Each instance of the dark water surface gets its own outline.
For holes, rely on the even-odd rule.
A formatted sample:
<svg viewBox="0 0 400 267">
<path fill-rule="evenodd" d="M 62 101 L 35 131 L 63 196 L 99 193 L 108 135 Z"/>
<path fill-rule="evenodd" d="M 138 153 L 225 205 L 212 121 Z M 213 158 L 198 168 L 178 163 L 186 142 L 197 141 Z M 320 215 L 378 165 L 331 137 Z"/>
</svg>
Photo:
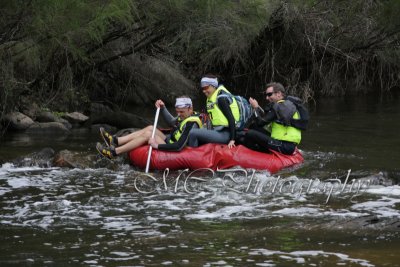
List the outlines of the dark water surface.
<svg viewBox="0 0 400 267">
<path fill-rule="evenodd" d="M 58 150 L 65 149 L 95 154 L 94 145 L 98 140 L 98 134 L 76 129 L 69 136 L 10 134 L 1 140 L 0 161 L 4 163 L 0 169 L 0 266 L 195 266 L 399 266 L 400 187 L 395 185 L 400 179 L 399 151 L 400 105 L 397 99 L 378 101 L 374 98 L 320 100 L 313 111 L 310 129 L 304 133 L 301 147 L 307 159 L 303 165 L 272 176 L 266 172 L 257 171 L 248 190 L 249 176 L 232 172 L 237 183 L 230 182 L 229 187 L 223 173 L 203 173 L 198 175 L 205 181 L 192 181 L 186 187 L 183 181 L 187 173 L 176 184 L 170 179 L 165 189 L 161 172 L 151 174 L 159 181 L 152 182 L 128 164 L 122 164 L 116 169 L 71 169 L 28 167 L 16 167 L 9 163 L 12 159 L 48 147 Z M 353 188 L 334 187 L 327 179 L 341 178 L 342 182 L 348 173 L 350 179 L 378 178 L 386 181 L 385 185 L 367 185 L 358 192 Z M 290 188 L 290 181 L 305 181 L 325 180 L 307 192 Z M 289 182 L 273 193 L 268 186 L 280 180 Z M 151 193 L 139 193 L 138 190 L 155 190 Z M 180 173 L 174 172 L 168 177 L 176 178 Z M 329 196 L 329 189 L 336 190 Z"/>
</svg>

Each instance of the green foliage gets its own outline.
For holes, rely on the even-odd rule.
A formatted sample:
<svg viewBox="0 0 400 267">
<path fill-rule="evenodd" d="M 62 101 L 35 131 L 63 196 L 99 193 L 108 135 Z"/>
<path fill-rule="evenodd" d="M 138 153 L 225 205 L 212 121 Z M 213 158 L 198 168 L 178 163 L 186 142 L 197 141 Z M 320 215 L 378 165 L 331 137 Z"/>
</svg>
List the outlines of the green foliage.
<svg viewBox="0 0 400 267">
<path fill-rule="evenodd" d="M 71 54 L 73 60 L 88 60 L 86 53 L 85 46 L 90 45 L 101 43 L 104 36 L 114 23 L 127 27 L 133 23 L 132 12 L 134 8 L 131 1 L 125 0 L 101 1 L 61 0 L 36 0 L 33 5 L 32 14 L 32 22 L 28 30 L 44 50 Z M 52 57 L 52 52 L 47 54 Z"/>
<path fill-rule="evenodd" d="M 334 0 L 320 0 L 318 1 L 282 1 L 265 27 L 265 32 L 254 42 L 254 46 L 242 57 L 253 63 L 233 72 L 234 76 L 243 76 L 237 82 L 250 86 L 249 90 L 256 90 L 268 81 L 279 81 L 288 86 L 291 91 L 295 91 L 299 88 L 306 88 L 303 93 L 311 97 L 315 94 L 330 95 L 362 93 L 378 88 L 383 91 L 392 89 L 400 85 L 399 73 L 400 65 L 398 54 L 400 40 L 399 13 L 399 1 L 369 0 L 356 0 L 352 1 Z M 240 75 L 247 72 L 246 76 Z"/>
<path fill-rule="evenodd" d="M 76 75 L 80 73 L 80 65 L 93 64 L 94 59 L 88 51 L 94 47 L 102 47 L 104 39 L 108 34 L 116 29 L 129 29 L 136 18 L 135 13 L 135 2 L 128 0 L 91 1 L 71 0 L 33 0 L 27 1 L 17 0 L 15 1 L 1 1 L 0 32 L 0 56 L 2 60 L 2 68 L 8 68 L 8 72 L 13 74 L 1 78 L 9 79 L 4 84 L 6 92 L 13 92 L 13 98 L 18 98 L 20 94 L 29 94 L 36 95 L 40 101 L 52 102 L 56 98 L 62 98 L 66 88 L 75 87 Z M 11 84 L 16 83 L 24 85 L 24 90 L 16 91 Z M 64 95 L 68 99 L 68 95 Z"/>
<path fill-rule="evenodd" d="M 205 68 L 210 68 L 217 63 L 225 64 L 233 59 L 236 63 L 240 63 L 243 54 L 264 27 L 269 18 L 277 1 L 270 0 L 244 1 L 208 0 L 191 1 L 177 0 L 171 0 L 161 9 L 157 9 L 157 12 L 153 12 L 167 28 L 173 34 L 166 44 L 168 49 L 172 51 L 182 59 L 200 64 Z M 160 3 L 153 2 L 153 8 L 156 9 Z"/>
<path fill-rule="evenodd" d="M 114 81 L 103 68 L 121 57 L 140 52 L 152 56 L 175 57 L 194 78 L 208 71 L 221 74 L 233 80 L 249 93 L 254 92 L 271 80 L 280 81 L 297 93 L 303 92 L 303 98 L 311 98 L 315 92 L 323 94 L 362 92 L 376 84 L 375 89 L 388 90 L 399 85 L 400 54 L 399 50 L 400 36 L 400 2 L 396 0 L 356 0 L 352 1 L 334 0 L 255 0 L 249 1 L 233 0 L 41 0 L 0 0 L 0 58 L 1 114 L 16 107 L 17 100 L 23 94 L 37 99 L 45 106 L 64 105 L 64 109 L 83 107 L 82 103 L 89 103 L 88 94 L 106 97 L 119 96 L 118 85 L 125 90 L 131 79 Z M 88 80 L 110 79 L 115 88 L 97 88 Z"/>
</svg>

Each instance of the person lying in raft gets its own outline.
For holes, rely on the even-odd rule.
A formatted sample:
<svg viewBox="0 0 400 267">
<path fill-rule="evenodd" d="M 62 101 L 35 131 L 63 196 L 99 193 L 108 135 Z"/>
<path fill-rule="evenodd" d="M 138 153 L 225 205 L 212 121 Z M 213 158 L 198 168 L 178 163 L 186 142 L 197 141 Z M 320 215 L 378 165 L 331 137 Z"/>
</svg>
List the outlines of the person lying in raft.
<svg viewBox="0 0 400 267">
<path fill-rule="evenodd" d="M 236 131 L 236 123 L 240 117 L 239 108 L 237 102 L 228 90 L 221 84 L 219 84 L 217 77 L 208 73 L 201 80 L 201 89 L 207 98 L 206 103 L 207 112 L 212 125 L 212 129 L 208 129 L 204 128 L 191 130 L 188 142 L 188 146 L 195 147 L 209 143 L 213 143 L 228 144 L 228 148 L 231 148 L 235 146 Z"/>
<path fill-rule="evenodd" d="M 156 149 L 168 151 L 179 151 L 183 149 L 187 142 L 190 130 L 203 127 L 198 113 L 193 111 L 192 100 L 186 96 L 181 96 L 176 99 L 175 108 L 178 117 L 173 117 L 165 106 L 164 102 L 161 99 L 156 101 L 155 106 L 160 109 L 161 114 L 168 125 L 173 128 L 170 134 L 166 135 L 158 129 L 156 129 L 154 138 L 151 138 L 153 126 L 148 126 L 140 130 L 125 136 L 119 137 L 110 134 L 103 129 L 105 128 L 100 128 L 100 134 L 107 146 L 97 143 L 96 148 L 101 155 L 110 159 L 123 153 L 128 152 L 138 147 L 149 144 Z"/>
<path fill-rule="evenodd" d="M 252 98 L 249 99 L 250 104 L 255 110 L 255 115 L 251 118 L 253 122 L 246 134 L 237 141 L 250 149 L 262 152 L 268 152 L 268 150 L 272 150 L 277 151 L 283 154 L 289 155 L 293 154 L 297 146 L 301 140 L 301 128 L 305 128 L 301 124 L 300 115 L 293 101 L 301 99 L 292 96 L 287 97 L 283 85 L 279 83 L 271 83 L 266 86 L 264 94 L 269 104 L 265 109 L 261 108 L 256 100 Z"/>
</svg>

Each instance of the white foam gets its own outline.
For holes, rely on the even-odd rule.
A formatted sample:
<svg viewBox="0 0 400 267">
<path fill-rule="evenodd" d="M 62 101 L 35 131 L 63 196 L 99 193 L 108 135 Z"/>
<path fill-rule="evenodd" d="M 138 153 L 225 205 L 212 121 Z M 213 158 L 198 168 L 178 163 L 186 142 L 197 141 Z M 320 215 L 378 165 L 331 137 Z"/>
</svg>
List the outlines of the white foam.
<svg viewBox="0 0 400 267">
<path fill-rule="evenodd" d="M 357 263 L 363 266 L 371 267 L 375 266 L 368 261 L 363 259 L 351 258 L 347 255 L 342 253 L 327 252 L 320 250 L 297 251 L 287 252 L 273 250 L 263 249 L 251 249 L 248 254 L 251 255 L 259 255 L 270 256 L 279 255 L 280 258 L 285 259 L 291 260 L 295 260 L 299 263 L 304 263 L 305 261 L 304 257 L 312 257 L 323 256 L 323 257 L 330 256 L 338 257 L 340 261 Z"/>
<path fill-rule="evenodd" d="M 286 215 L 297 216 L 302 216 L 319 215 L 321 211 L 320 210 L 315 208 L 299 207 L 296 207 L 292 208 L 284 208 L 280 210 L 274 211 L 271 213 L 276 214 Z"/>
<path fill-rule="evenodd" d="M 27 178 L 13 178 L 15 179 L 10 179 L 7 181 L 9 185 L 13 188 L 19 188 L 26 187 L 30 186 L 30 180 Z"/>
<path fill-rule="evenodd" d="M 377 187 L 369 188 L 365 190 L 366 193 L 382 195 L 388 196 L 389 195 L 396 196 L 400 196 L 400 186 L 398 185 L 394 185 L 396 186 L 381 187 Z"/>
</svg>

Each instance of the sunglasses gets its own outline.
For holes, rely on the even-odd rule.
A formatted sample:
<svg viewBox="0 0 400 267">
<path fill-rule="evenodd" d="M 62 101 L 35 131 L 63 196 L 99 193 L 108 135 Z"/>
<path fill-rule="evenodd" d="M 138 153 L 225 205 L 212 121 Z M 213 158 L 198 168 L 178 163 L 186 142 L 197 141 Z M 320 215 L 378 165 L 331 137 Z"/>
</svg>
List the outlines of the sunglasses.
<svg viewBox="0 0 400 267">
<path fill-rule="evenodd" d="M 267 97 L 271 97 L 275 92 L 271 92 L 267 93 L 265 93 L 263 94 Z"/>
</svg>

